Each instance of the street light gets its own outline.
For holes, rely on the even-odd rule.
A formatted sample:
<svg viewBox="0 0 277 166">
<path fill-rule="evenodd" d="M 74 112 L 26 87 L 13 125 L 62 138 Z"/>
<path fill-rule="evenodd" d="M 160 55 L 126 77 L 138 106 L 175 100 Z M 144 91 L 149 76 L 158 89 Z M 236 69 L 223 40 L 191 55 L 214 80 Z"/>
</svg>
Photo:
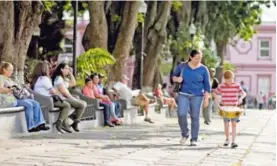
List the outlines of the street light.
<svg viewBox="0 0 277 166">
<path fill-rule="evenodd" d="M 73 73 L 76 78 L 77 70 L 76 63 L 78 62 L 76 61 L 77 47 L 76 43 L 77 37 L 77 30 L 78 24 L 77 26 L 78 12 L 78 0 L 76 0 L 74 6 L 75 4 L 74 11 L 74 21 L 73 36 Z"/>
<path fill-rule="evenodd" d="M 142 89 L 143 83 L 143 64 L 144 54 L 145 56 L 144 51 L 144 21 L 140 24 L 142 24 L 142 28 L 141 41 L 141 54 L 140 69 L 140 89 Z M 147 4 L 143 1 L 145 0 L 141 1 L 141 4 L 139 9 L 139 13 L 146 14 L 147 10 Z"/>
<path fill-rule="evenodd" d="M 191 36 L 191 41 L 193 47 L 193 39 L 196 32 L 196 28 L 194 24 L 192 23 L 191 23 L 189 28 L 189 32 Z"/>
</svg>

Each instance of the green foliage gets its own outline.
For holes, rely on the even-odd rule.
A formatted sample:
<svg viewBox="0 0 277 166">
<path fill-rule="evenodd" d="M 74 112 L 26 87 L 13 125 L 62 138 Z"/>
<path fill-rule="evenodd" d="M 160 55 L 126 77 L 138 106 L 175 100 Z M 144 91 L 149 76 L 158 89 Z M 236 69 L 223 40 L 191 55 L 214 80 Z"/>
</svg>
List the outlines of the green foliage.
<svg viewBox="0 0 277 166">
<path fill-rule="evenodd" d="M 172 9 L 175 13 L 176 12 L 180 10 L 182 6 L 182 2 L 180 1 L 173 1 L 172 5 Z"/>
<path fill-rule="evenodd" d="M 121 18 L 122 19 L 119 15 L 115 14 L 113 15 L 112 16 L 112 21 L 115 22 L 121 22 Z"/>
<path fill-rule="evenodd" d="M 209 68 L 217 68 L 219 64 L 220 60 L 220 58 L 215 54 L 217 53 L 210 48 L 211 47 L 207 47 L 202 51 L 203 53 L 203 58 L 202 62 Z"/>
<path fill-rule="evenodd" d="M 105 75 L 107 74 L 106 71 L 106 65 L 110 65 L 114 64 L 116 60 L 113 57 L 109 52 L 103 49 L 99 48 L 93 48 L 95 49 L 90 49 L 78 57 L 77 61 L 78 77 L 80 78 L 84 78 L 87 76 L 91 74 L 91 72 L 99 72 Z"/>
<path fill-rule="evenodd" d="M 138 15 L 137 19 L 139 23 L 143 23 L 144 21 L 145 15 L 142 13 L 138 13 Z"/>
<path fill-rule="evenodd" d="M 209 21 L 206 28 L 205 36 L 210 39 L 214 38 L 218 42 L 222 42 L 227 43 L 231 40 L 236 36 L 237 36 L 245 40 L 250 40 L 255 33 L 253 26 L 261 23 L 261 16 L 262 12 L 261 5 L 268 5 L 269 1 L 232 1 L 211 1 L 207 2 L 208 9 L 208 13 Z"/>
<path fill-rule="evenodd" d="M 49 1 L 43 1 L 43 4 L 46 11 L 51 11 L 53 6 L 57 5 L 56 4 L 56 2 L 51 0 L 47 0 Z"/>
<path fill-rule="evenodd" d="M 177 56 L 181 56 L 182 57 L 187 58 L 188 52 L 192 45 L 191 44 L 191 39 L 190 35 L 188 31 L 188 25 L 183 24 L 185 23 L 180 23 L 180 25 L 178 29 L 177 36 L 176 40 L 172 40 L 171 44 L 171 48 L 173 52 L 177 53 Z M 171 37 L 170 38 L 171 40 Z"/>
<path fill-rule="evenodd" d="M 189 52 L 193 49 L 197 49 L 202 50 L 204 49 L 204 36 L 198 27 L 196 33 L 192 38 L 190 34 L 189 33 L 189 29 L 188 25 L 181 23 L 177 33 L 177 37 L 176 40 L 172 40 L 171 49 L 176 53 L 180 56 L 185 59 L 189 58 L 188 57 Z"/>
<path fill-rule="evenodd" d="M 230 70 L 234 72 L 236 71 L 236 66 L 228 61 L 225 60 L 223 66 L 223 71 Z"/>
</svg>

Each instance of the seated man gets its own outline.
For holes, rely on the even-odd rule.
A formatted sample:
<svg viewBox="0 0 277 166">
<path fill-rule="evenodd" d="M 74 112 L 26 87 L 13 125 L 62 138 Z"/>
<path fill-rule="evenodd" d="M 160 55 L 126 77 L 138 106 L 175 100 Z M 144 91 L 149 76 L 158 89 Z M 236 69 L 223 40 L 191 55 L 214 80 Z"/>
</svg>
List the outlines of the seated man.
<svg viewBox="0 0 277 166">
<path fill-rule="evenodd" d="M 113 87 L 113 88 L 118 94 L 121 99 L 125 99 L 127 102 L 127 107 L 131 106 L 131 104 L 140 106 L 140 107 L 144 109 L 145 115 L 145 119 L 143 120 L 150 123 L 154 123 L 148 115 L 149 109 L 149 104 L 150 104 L 156 101 L 152 101 L 145 96 L 145 95 L 140 92 L 136 93 L 138 94 L 133 93 L 131 89 L 127 86 L 127 81 L 130 79 L 125 75 L 123 75 L 119 82 L 116 83 Z"/>
</svg>

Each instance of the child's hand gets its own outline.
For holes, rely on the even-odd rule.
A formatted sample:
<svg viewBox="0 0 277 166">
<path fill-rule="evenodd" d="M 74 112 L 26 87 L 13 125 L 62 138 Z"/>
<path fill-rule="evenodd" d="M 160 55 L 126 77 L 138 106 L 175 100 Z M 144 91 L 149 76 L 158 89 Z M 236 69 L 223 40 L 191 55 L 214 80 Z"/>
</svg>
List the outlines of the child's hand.
<svg viewBox="0 0 277 166">
<path fill-rule="evenodd" d="M 239 106 L 241 103 L 242 105 L 243 99 L 240 98 L 238 102 Z"/>
<path fill-rule="evenodd" d="M 208 107 L 209 103 L 209 98 L 204 97 L 206 98 L 204 98 L 203 106 L 204 108 Z"/>
</svg>

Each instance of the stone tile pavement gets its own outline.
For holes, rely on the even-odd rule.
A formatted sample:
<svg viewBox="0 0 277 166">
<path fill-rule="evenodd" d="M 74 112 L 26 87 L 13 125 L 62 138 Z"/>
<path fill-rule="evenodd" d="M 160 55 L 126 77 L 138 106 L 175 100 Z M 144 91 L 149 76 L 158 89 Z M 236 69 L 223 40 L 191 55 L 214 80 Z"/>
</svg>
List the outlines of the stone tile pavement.
<svg viewBox="0 0 277 166">
<path fill-rule="evenodd" d="M 0 166 L 91 166 L 95 165 L 100 166 L 181 166 L 264 166 L 276 166 L 276 111 L 268 111 L 248 110 L 247 115 L 241 117 L 241 121 L 238 126 L 238 130 L 237 142 L 239 146 L 236 150 L 229 147 L 221 147 L 224 141 L 223 124 L 222 120 L 219 116 L 214 116 L 212 124 L 208 126 L 203 124 L 203 120 L 201 119 L 199 146 L 195 147 L 191 147 L 188 145 L 183 146 L 179 145 L 180 133 L 176 118 L 164 120 L 157 120 L 155 124 L 142 123 L 134 126 L 124 126 L 113 128 L 99 128 L 87 130 L 80 133 L 68 134 L 39 134 L 19 137 L 19 138 L 0 140 Z"/>
</svg>

